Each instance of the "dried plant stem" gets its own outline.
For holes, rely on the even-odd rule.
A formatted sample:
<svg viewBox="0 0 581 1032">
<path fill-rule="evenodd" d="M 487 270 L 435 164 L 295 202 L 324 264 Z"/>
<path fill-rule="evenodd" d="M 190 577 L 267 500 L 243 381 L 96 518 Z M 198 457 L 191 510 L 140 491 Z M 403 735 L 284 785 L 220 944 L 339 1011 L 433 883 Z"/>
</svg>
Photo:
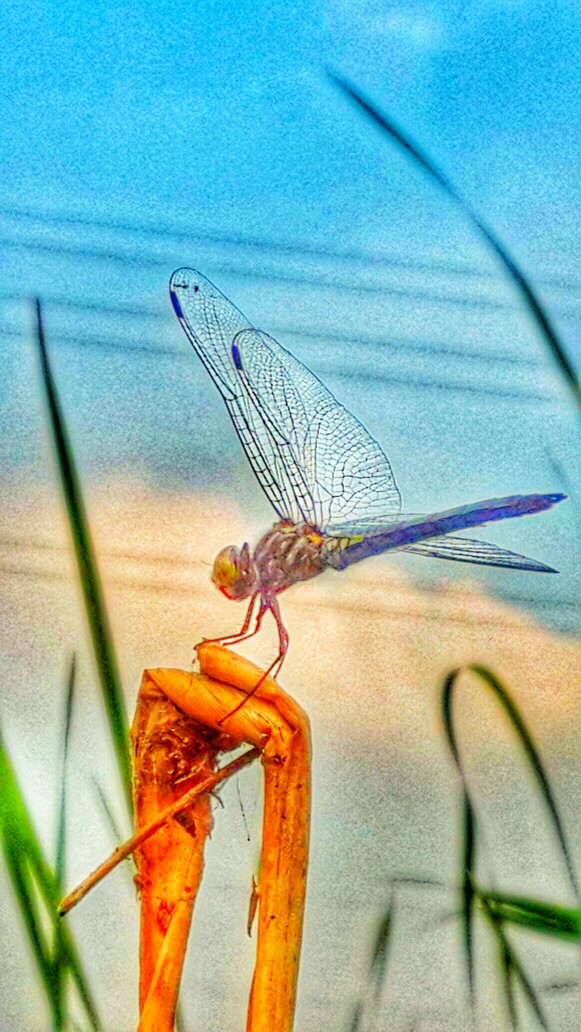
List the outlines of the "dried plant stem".
<svg viewBox="0 0 581 1032">
<path fill-rule="evenodd" d="M 207 794 L 196 797 L 187 811 L 188 825 L 176 820 L 169 822 L 134 851 L 139 874 L 135 878 L 141 893 L 140 980 L 140 1032 L 173 1032 L 175 1009 L 192 911 L 203 869 L 203 850 L 206 837 L 211 827 L 210 802 Z M 137 832 L 147 826 L 167 807 L 181 800 L 186 791 L 212 774 L 219 751 L 231 744 L 224 737 L 197 726 L 180 711 L 155 684 L 146 672 L 143 679 L 131 734 L 134 754 L 134 798 Z"/>
<path fill-rule="evenodd" d="M 140 978 L 140 1020 L 137 1032 L 172 1032 L 183 963 L 193 907 L 202 876 L 204 843 L 212 824 L 209 793 L 219 783 L 260 755 L 264 766 L 265 794 L 260 884 L 254 893 L 259 909 L 256 964 L 249 1005 L 247 1032 L 291 1032 L 293 1025 L 305 903 L 310 811 L 310 733 L 308 719 L 299 706 L 269 677 L 254 691 L 262 673 L 257 667 L 223 647 L 209 643 L 198 648 L 202 674 L 166 669 L 145 671 L 132 730 L 136 833 L 61 903 L 61 913 L 69 909 L 125 856 L 134 851 L 138 870 L 136 880 L 141 892 Z M 219 771 L 215 770 L 218 754 L 248 743 L 251 750 Z"/>
<path fill-rule="evenodd" d="M 248 695 L 254 688 L 262 672 L 250 662 L 220 646 L 207 644 L 198 648 L 202 675 L 166 670 L 149 671 L 149 677 L 183 712 L 214 729 L 228 732 L 236 742 L 246 742 L 261 748 L 265 777 L 264 817 L 260 883 L 258 887 L 259 909 L 256 964 L 249 1005 L 247 1032 L 290 1032 L 293 1025 L 305 903 L 310 811 L 310 730 L 307 715 L 271 678 L 267 678 L 242 708 L 232 713 L 240 700 L 240 690 Z"/>
<path fill-rule="evenodd" d="M 70 893 L 59 903 L 58 912 L 61 916 L 67 913 L 83 899 L 85 895 L 120 863 L 129 857 L 133 852 L 166 824 L 186 811 L 198 796 L 212 792 L 222 783 L 237 773 L 260 756 L 260 750 L 252 748 L 245 753 L 202 780 L 180 798 L 158 814 L 152 821 L 111 853 L 109 857 L 104 861 Z"/>
<path fill-rule="evenodd" d="M 258 887 L 259 909 L 256 964 L 248 1013 L 247 1032 L 285 1032 L 292 1029 L 301 948 L 308 856 L 310 809 L 310 730 L 307 714 L 269 677 L 258 690 L 258 699 L 267 699 L 279 712 L 292 733 L 285 741 L 285 750 L 277 755 L 264 749 L 265 792 L 260 883 Z M 213 678 L 235 682 L 245 693 L 252 690 L 260 673 L 254 665 L 227 650 L 214 645 L 199 646 L 198 653 L 202 670 Z M 246 704 L 250 709 L 254 696 Z M 231 729 L 228 720 L 222 726 Z"/>
</svg>

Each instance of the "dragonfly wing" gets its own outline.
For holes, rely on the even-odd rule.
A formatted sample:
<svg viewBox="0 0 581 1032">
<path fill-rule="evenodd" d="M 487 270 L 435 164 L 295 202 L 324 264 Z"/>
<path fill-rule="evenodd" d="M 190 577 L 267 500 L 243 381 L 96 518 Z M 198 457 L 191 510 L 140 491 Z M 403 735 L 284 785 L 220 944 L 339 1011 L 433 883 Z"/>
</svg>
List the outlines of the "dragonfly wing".
<svg viewBox="0 0 581 1032">
<path fill-rule="evenodd" d="M 170 281 L 170 298 L 180 324 L 223 398 L 239 438 L 252 468 L 263 490 L 276 512 L 281 518 L 296 521 L 301 518 L 294 492 L 282 454 L 266 431 L 252 400 L 248 397 L 246 387 L 233 361 L 232 346 L 235 337 L 250 325 L 248 319 L 207 279 L 197 271 L 182 267 L 174 272 Z"/>
<path fill-rule="evenodd" d="M 401 551 L 409 552 L 417 555 L 469 563 L 474 564 L 540 572 L 557 573 L 555 569 L 541 562 L 501 548 L 492 543 L 446 535 L 439 538 L 434 538 L 404 547 Z"/>
<path fill-rule="evenodd" d="M 346 527 L 356 524 L 368 532 L 397 518 L 401 503 L 400 496 L 390 464 L 382 449 L 362 425 L 333 395 L 314 374 L 270 336 L 255 329 L 244 329 L 236 337 L 233 348 L 233 359 L 254 411 L 246 414 L 256 434 L 270 441 L 271 449 L 277 456 L 293 491 L 298 511 L 294 518 L 312 523 L 326 533 L 336 534 Z"/>
<path fill-rule="evenodd" d="M 239 390 L 238 378 L 231 357 L 231 346 L 236 334 L 250 325 L 248 320 L 213 284 L 197 271 L 187 268 L 180 268 L 172 274 L 169 287 L 172 304 L 178 319 L 188 338 L 225 400 L 234 400 Z"/>
</svg>

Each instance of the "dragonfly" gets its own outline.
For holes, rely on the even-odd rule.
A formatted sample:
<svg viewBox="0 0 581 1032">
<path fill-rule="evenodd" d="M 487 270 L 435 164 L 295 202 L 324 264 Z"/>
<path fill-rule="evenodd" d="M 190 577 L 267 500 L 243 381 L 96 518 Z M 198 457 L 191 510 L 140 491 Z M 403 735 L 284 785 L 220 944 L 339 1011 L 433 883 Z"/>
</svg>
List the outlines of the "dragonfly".
<svg viewBox="0 0 581 1032">
<path fill-rule="evenodd" d="M 249 602 L 241 630 L 213 641 L 238 643 L 258 633 L 266 613 L 271 612 L 278 629 L 279 653 L 266 673 L 279 672 L 289 647 L 289 636 L 282 619 L 278 596 L 293 585 L 310 579 L 328 570 L 342 571 L 358 561 L 390 551 L 403 551 L 420 556 L 523 571 L 558 573 L 552 567 L 484 541 L 457 536 L 456 532 L 502 520 L 544 512 L 567 497 L 560 493 L 519 495 L 489 499 L 426 515 L 401 514 L 401 498 L 388 457 L 360 421 L 339 402 L 318 377 L 272 337 L 257 328 L 201 272 L 181 267 L 170 278 L 170 299 L 179 322 L 222 397 L 252 470 L 278 518 L 252 551 L 249 544 L 222 548 L 213 564 L 212 581 L 228 599 Z"/>
</svg>

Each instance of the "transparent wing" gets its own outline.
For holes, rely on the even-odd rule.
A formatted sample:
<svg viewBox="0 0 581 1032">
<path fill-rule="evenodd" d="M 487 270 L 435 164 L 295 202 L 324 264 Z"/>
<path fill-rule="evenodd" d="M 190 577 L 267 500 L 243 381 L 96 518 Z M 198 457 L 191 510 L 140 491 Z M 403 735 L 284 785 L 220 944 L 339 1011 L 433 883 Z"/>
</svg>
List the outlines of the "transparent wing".
<svg viewBox="0 0 581 1032">
<path fill-rule="evenodd" d="M 180 268 L 172 274 L 169 287 L 171 301 L 178 319 L 195 350 L 226 401 L 234 399 L 240 390 L 237 375 L 231 359 L 231 346 L 236 334 L 249 326 L 249 321 L 212 283 L 199 273 L 189 268 Z"/>
<path fill-rule="evenodd" d="M 540 572 L 558 573 L 555 569 L 543 563 L 499 547 L 492 543 L 446 535 L 447 536 L 432 539 L 407 546 L 401 550 L 419 555 L 474 564 Z"/>
<path fill-rule="evenodd" d="M 278 515 L 284 519 L 294 519 L 297 505 L 284 464 L 283 456 L 274 449 L 268 436 L 255 431 L 256 414 L 232 359 L 232 346 L 235 336 L 249 326 L 249 321 L 213 284 L 197 271 L 187 268 L 175 270 L 170 280 L 170 296 L 175 313 L 184 331 L 222 396 L 251 466 L 264 492 Z"/>
<path fill-rule="evenodd" d="M 233 349 L 233 358 L 246 391 L 249 403 L 245 415 L 254 436 L 275 453 L 295 499 L 297 507 L 291 518 L 307 520 L 329 534 L 349 533 L 353 526 L 367 532 L 390 524 L 399 515 L 401 500 L 389 462 L 379 445 L 356 418 L 341 404 L 316 376 L 271 337 L 255 329 L 245 329 L 236 336 Z"/>
<path fill-rule="evenodd" d="M 178 269 L 171 278 L 170 293 L 175 312 L 189 339 L 221 393 L 255 475 L 276 512 L 284 519 L 309 522 L 330 533 L 347 533 L 354 524 L 368 531 L 390 524 L 400 511 L 400 497 L 388 460 L 375 440 L 306 367 L 267 335 L 250 327 L 247 319 L 204 276 L 190 269 Z"/>
</svg>

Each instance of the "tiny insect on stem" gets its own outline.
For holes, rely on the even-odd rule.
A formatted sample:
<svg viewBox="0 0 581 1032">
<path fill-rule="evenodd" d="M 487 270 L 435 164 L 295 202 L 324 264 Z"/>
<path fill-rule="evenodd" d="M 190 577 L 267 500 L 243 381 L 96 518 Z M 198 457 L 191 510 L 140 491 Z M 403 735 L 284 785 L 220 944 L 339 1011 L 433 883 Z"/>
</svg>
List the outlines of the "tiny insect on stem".
<svg viewBox="0 0 581 1032">
<path fill-rule="evenodd" d="M 151 822 L 120 846 L 75 889 L 62 900 L 58 907 L 58 915 L 64 916 L 101 880 L 141 845 L 171 820 L 177 817 L 190 806 L 194 799 L 201 795 L 211 792 L 216 786 L 241 770 L 260 756 L 260 749 L 253 747 L 233 761 L 195 785 L 178 800 L 159 813 Z"/>
</svg>

